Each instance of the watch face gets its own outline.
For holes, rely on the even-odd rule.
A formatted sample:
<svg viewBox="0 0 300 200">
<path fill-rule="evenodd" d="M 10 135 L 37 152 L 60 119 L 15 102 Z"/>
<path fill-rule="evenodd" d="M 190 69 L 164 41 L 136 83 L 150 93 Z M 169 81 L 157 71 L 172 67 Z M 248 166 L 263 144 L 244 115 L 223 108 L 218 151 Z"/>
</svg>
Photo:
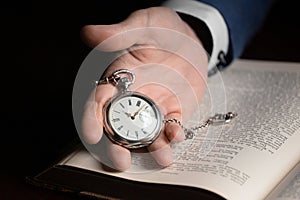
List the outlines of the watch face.
<svg viewBox="0 0 300 200">
<path fill-rule="evenodd" d="M 136 147 L 145 146 L 153 141 L 158 135 L 161 129 L 162 124 L 161 115 L 159 110 L 152 100 L 140 94 L 136 93 L 129 93 L 118 96 L 111 101 L 106 108 L 106 123 L 109 128 L 109 132 L 111 133 L 110 138 L 114 140 L 114 142 L 120 143 L 128 147 Z"/>
</svg>

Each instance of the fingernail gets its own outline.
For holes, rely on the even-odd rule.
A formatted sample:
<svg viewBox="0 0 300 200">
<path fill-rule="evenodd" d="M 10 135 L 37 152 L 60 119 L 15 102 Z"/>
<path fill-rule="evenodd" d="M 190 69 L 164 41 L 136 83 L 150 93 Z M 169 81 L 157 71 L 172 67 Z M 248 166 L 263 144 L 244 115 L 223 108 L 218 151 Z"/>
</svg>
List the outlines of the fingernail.
<svg viewBox="0 0 300 200">
<path fill-rule="evenodd" d="M 179 130 L 179 132 L 178 130 L 174 139 L 176 142 L 180 142 L 185 140 L 185 136 L 183 131 L 181 130 Z"/>
<path fill-rule="evenodd" d="M 182 129 L 179 128 L 175 126 L 174 126 L 171 128 L 166 129 L 166 133 L 168 137 L 169 136 L 174 135 L 174 136 L 171 140 L 171 142 L 180 142 L 184 140 L 185 138 L 185 136 L 182 130 Z"/>
<path fill-rule="evenodd" d="M 170 148 L 166 147 L 164 148 L 162 148 L 153 152 L 151 152 L 153 156 L 158 164 L 165 167 L 170 165 L 171 163 L 172 165 L 173 159 L 173 154 Z"/>
<path fill-rule="evenodd" d="M 101 129 L 97 127 L 97 128 L 92 129 L 88 128 L 84 129 L 83 132 L 84 138 L 87 143 L 91 144 L 95 144 L 99 142 L 101 138 L 102 134 L 102 130 Z"/>
<path fill-rule="evenodd" d="M 109 157 L 113 163 L 116 170 L 121 171 L 125 171 L 130 168 L 131 164 L 131 157 L 130 152 L 126 149 L 118 145 L 114 144 L 109 144 L 108 149 L 108 155 Z"/>
</svg>

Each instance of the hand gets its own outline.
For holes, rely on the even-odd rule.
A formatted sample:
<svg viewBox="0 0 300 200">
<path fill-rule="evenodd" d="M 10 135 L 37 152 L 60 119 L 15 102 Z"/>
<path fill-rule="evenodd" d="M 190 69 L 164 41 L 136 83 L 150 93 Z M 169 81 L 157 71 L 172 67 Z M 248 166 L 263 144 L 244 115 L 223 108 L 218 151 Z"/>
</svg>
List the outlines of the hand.
<svg viewBox="0 0 300 200">
<path fill-rule="evenodd" d="M 171 35 L 155 34 L 146 31 L 141 34 L 126 36 L 126 32 L 137 29 L 153 27 L 159 27 L 163 30 L 170 30 L 188 37 L 195 44 L 201 47 L 201 43 L 193 31 L 173 10 L 162 7 L 155 7 L 134 12 L 125 20 L 120 23 L 111 25 L 90 25 L 83 27 L 82 32 L 83 39 L 88 46 L 94 47 L 101 43 L 100 50 L 107 51 L 113 51 L 126 50 L 129 52 L 123 55 L 113 62 L 106 70 L 104 76 L 107 76 L 116 70 L 121 68 L 134 69 L 136 74 L 137 80 L 134 86 L 136 91 L 145 94 L 155 101 L 163 112 L 164 118 L 176 118 L 182 120 L 184 113 L 190 113 L 186 117 L 192 113 L 200 100 L 204 92 L 207 72 L 207 55 L 203 48 L 198 48 L 193 58 L 188 59 L 197 62 L 197 68 L 186 60 L 174 53 L 161 50 Z M 93 121 L 88 117 L 91 114 L 88 108 L 83 116 L 83 135 L 86 141 L 91 144 L 95 144 L 101 139 L 103 132 L 103 119 L 102 112 L 104 104 L 111 98 L 114 86 L 109 84 L 97 86 L 95 93 L 97 120 Z M 172 163 L 173 157 L 169 142 L 172 141 L 178 142 L 184 140 L 185 136 L 180 127 L 176 124 L 169 123 L 165 125 L 163 131 L 155 141 L 148 148 L 159 165 L 167 166 Z M 109 142 L 108 147 L 108 154 L 117 169 L 123 171 L 130 167 L 131 158 L 130 151 L 118 145 Z M 193 49 L 188 44 L 189 42 L 180 41 L 175 38 L 172 41 L 172 48 L 185 55 L 189 54 Z M 150 77 L 159 80 L 165 80 L 168 82 L 174 82 L 174 89 L 176 93 L 160 84 L 154 84 L 152 79 L 146 84 Z M 171 76 L 174 71 L 187 81 L 192 93 L 188 93 L 187 89 L 179 82 Z M 157 72 L 156 70 L 164 70 L 162 66 L 166 66 L 172 69 L 172 73 L 168 71 L 164 73 Z M 106 43 L 107 39 L 120 34 L 122 36 L 110 43 Z M 193 102 L 193 93 L 197 97 Z M 181 107 L 187 105 L 186 109 Z"/>
</svg>

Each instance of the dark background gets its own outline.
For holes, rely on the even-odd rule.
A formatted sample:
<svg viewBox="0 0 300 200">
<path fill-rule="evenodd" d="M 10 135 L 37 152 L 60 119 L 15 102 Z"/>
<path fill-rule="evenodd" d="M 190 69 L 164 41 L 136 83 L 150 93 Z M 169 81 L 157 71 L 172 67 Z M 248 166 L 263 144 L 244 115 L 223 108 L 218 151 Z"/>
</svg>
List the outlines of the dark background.
<svg viewBox="0 0 300 200">
<path fill-rule="evenodd" d="M 0 7 L 1 25 L 0 37 L 1 59 L 1 77 L 0 81 L 1 101 L 1 160 L 0 199 L 74 199 L 67 195 L 41 189 L 25 183 L 25 176 L 31 176 L 39 172 L 59 157 L 66 146 L 78 136 L 73 123 L 71 103 L 72 99 L 72 88 L 78 68 L 90 49 L 83 44 L 80 38 L 80 28 L 86 24 L 108 24 L 118 22 L 123 19 L 132 11 L 140 7 L 145 7 L 155 5 L 156 1 L 146 3 L 139 0 L 130 1 L 112 1 L 108 3 L 95 5 L 94 1 L 84 1 L 84 3 L 45 1 L 36 2 L 15 1 L 3 3 Z M 241 58 L 300 62 L 299 45 L 300 26 L 296 1 L 288 0 L 278 0 L 274 5 L 268 15 L 264 24 L 250 41 Z M 116 11 L 116 3 L 124 10 Z"/>
</svg>

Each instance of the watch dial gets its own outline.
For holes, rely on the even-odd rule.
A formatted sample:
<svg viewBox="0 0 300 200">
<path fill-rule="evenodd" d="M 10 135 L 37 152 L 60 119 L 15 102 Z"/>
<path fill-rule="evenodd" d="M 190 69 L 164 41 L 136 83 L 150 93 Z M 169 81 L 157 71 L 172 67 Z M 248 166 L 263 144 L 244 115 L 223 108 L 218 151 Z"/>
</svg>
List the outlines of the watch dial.
<svg viewBox="0 0 300 200">
<path fill-rule="evenodd" d="M 136 95 L 128 95 L 115 100 L 111 105 L 108 112 L 108 121 L 111 127 L 114 131 L 116 133 L 121 137 L 127 140 L 133 141 L 137 141 L 142 140 L 149 137 L 157 132 L 161 122 L 159 121 L 160 117 L 159 118 L 160 113 L 156 108 L 151 101 L 147 100 L 147 98 L 142 96 Z"/>
</svg>

